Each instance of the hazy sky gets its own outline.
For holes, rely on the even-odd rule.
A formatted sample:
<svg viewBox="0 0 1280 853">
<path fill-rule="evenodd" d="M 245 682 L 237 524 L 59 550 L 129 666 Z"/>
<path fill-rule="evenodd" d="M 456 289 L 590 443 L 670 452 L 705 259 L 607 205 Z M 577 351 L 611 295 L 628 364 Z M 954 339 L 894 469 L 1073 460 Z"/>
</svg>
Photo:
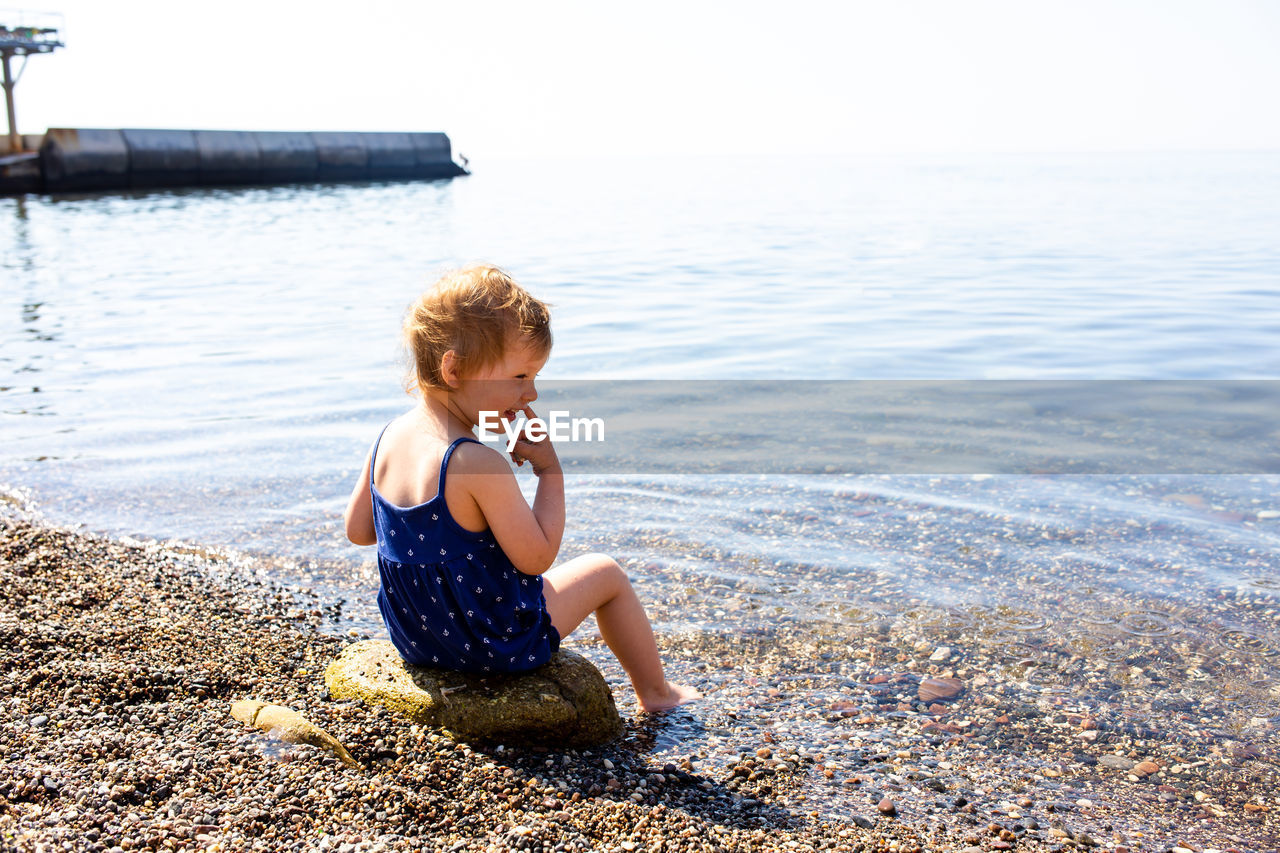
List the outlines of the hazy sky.
<svg viewBox="0 0 1280 853">
<path fill-rule="evenodd" d="M 1130 150 L 1280 148 L 1280 3 L 1273 0 L 1123 0 L 1059 2 L 968 0 L 861 2 L 648 1 L 643 3 L 378 0 L 355 3 L 222 0 L 213 4 L 150 0 L 33 0 L 29 8 L 64 13 L 66 49 L 32 59 L 17 89 L 19 127 L 28 134 L 53 126 L 325 130 L 445 130 L 471 158 L 555 154 Z"/>
</svg>

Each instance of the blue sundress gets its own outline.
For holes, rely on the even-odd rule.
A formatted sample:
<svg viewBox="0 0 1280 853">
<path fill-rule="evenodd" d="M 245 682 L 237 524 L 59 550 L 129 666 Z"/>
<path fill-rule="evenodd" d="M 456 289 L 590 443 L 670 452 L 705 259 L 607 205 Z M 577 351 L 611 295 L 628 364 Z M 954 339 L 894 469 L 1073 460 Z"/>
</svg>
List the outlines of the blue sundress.
<svg viewBox="0 0 1280 853">
<path fill-rule="evenodd" d="M 369 471 L 380 580 L 377 602 L 391 640 L 406 662 L 420 666 L 484 673 L 525 671 L 544 664 L 559 647 L 560 637 L 546 610 L 542 576 L 525 575 L 514 567 L 490 530 L 475 532 L 465 529 L 452 518 L 444 498 L 447 466 L 458 444 L 476 439 L 463 437 L 451 442 L 442 459 L 436 496 L 414 507 L 400 507 L 384 499 L 376 489 L 373 472 L 380 436 L 371 456 Z"/>
</svg>

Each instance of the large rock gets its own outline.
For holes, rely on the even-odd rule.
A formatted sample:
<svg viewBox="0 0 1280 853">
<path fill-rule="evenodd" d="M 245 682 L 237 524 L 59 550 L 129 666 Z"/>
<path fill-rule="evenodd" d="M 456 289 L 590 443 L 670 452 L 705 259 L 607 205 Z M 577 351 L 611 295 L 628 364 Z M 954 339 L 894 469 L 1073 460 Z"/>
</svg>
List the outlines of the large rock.
<svg viewBox="0 0 1280 853">
<path fill-rule="evenodd" d="M 598 669 L 583 656 L 560 649 L 546 665 L 527 673 L 483 676 L 407 665 L 388 640 L 366 640 L 347 646 L 325 671 L 325 683 L 332 696 L 377 704 L 421 724 L 442 727 L 460 739 L 506 744 L 531 743 L 569 747 L 595 746 L 619 736 L 623 725 L 610 691 Z"/>
</svg>

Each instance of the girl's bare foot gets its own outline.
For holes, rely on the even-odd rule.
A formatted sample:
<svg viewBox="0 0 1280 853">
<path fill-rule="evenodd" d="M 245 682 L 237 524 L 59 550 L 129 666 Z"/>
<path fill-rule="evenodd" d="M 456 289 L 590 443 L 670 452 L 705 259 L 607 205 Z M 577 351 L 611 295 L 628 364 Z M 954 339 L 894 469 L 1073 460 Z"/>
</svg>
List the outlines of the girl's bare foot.
<svg viewBox="0 0 1280 853">
<path fill-rule="evenodd" d="M 638 695 L 638 704 L 641 710 L 648 713 L 664 711 L 702 698 L 702 694 L 694 688 L 689 686 L 674 684 L 668 681 L 665 685 L 665 690 L 651 695 Z"/>
</svg>

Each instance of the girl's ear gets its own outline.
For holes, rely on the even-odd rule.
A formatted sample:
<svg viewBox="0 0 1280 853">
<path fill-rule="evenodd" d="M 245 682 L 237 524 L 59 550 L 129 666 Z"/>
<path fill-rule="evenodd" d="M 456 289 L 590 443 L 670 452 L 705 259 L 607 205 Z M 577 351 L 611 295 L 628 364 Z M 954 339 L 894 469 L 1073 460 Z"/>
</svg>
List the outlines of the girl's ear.
<svg viewBox="0 0 1280 853">
<path fill-rule="evenodd" d="M 440 375 L 445 384 L 452 388 L 457 388 L 459 384 L 459 378 L 457 368 L 458 361 L 455 351 L 451 349 L 446 351 L 442 357 L 440 371 Z"/>
</svg>

